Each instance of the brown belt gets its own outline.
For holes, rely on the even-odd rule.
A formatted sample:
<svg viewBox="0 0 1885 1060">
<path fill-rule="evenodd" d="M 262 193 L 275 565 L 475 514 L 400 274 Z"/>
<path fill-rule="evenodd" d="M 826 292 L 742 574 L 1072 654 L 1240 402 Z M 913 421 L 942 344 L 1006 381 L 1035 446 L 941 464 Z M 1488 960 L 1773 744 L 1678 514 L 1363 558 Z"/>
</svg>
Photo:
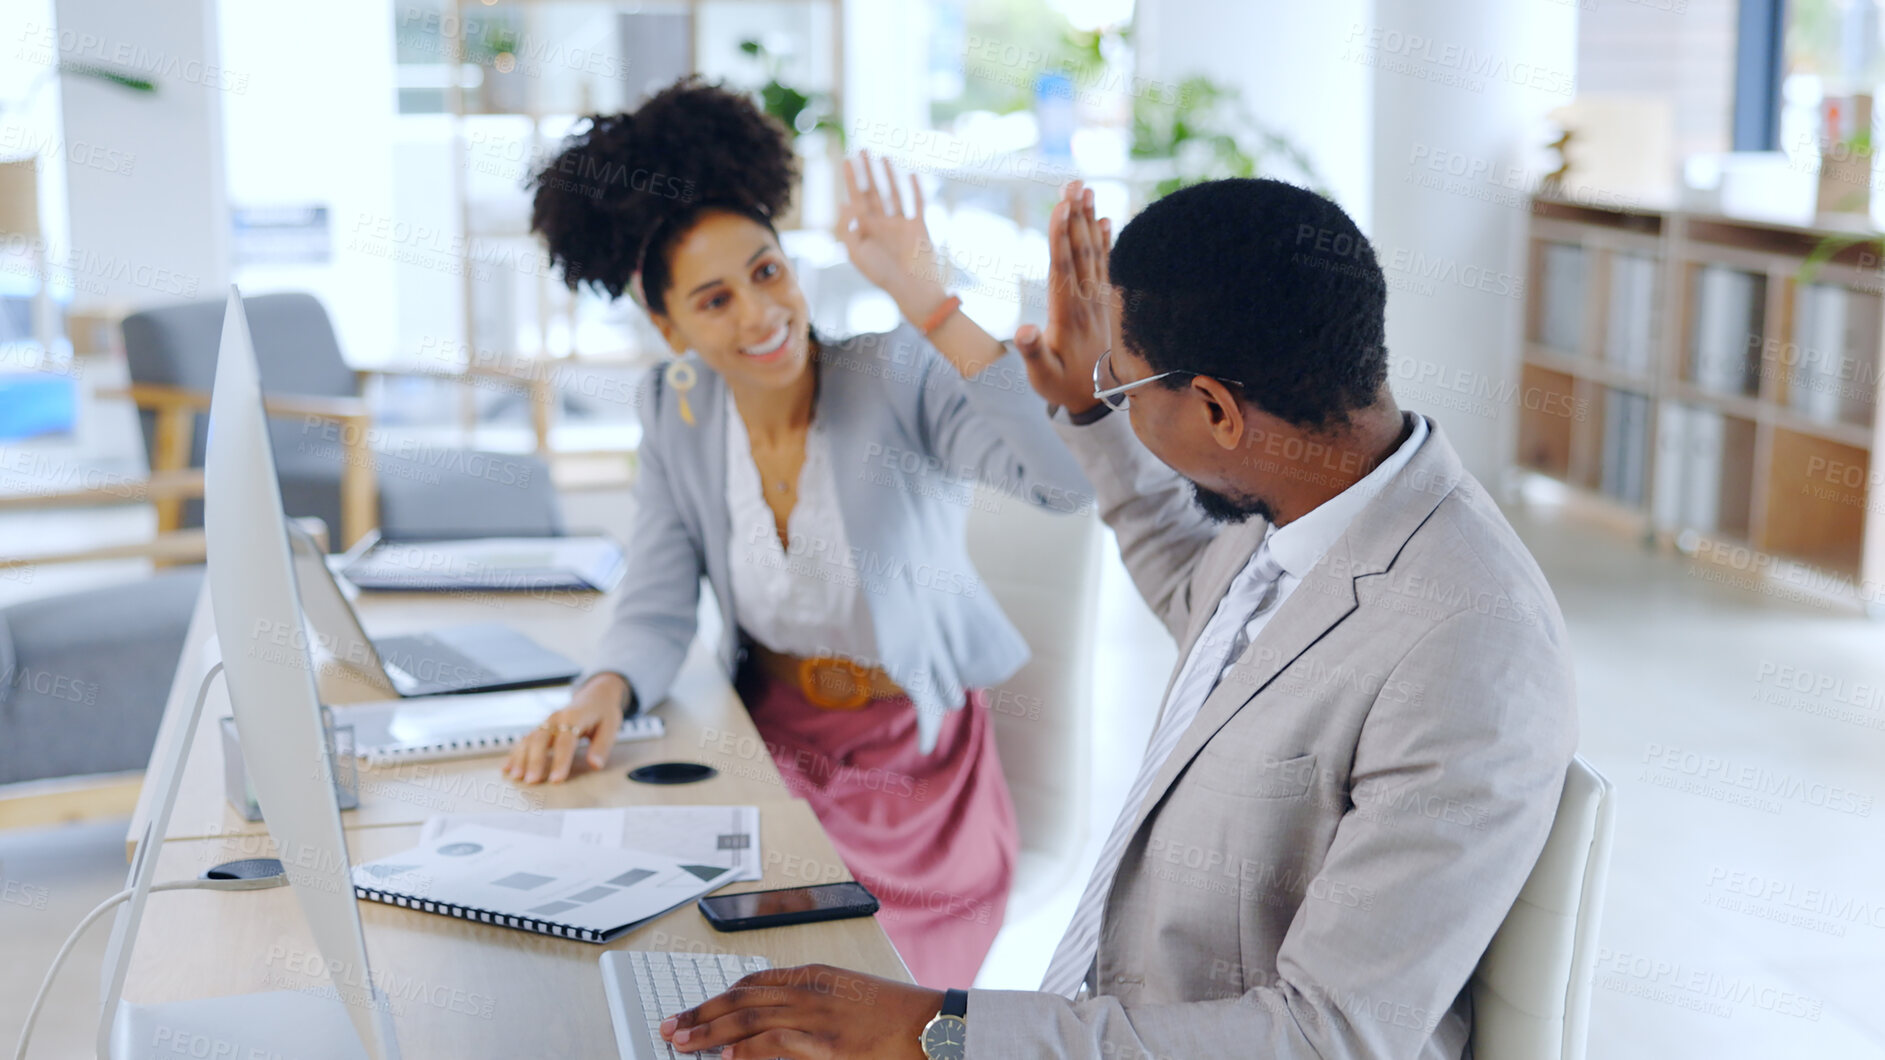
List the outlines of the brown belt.
<svg viewBox="0 0 1885 1060">
<path fill-rule="evenodd" d="M 905 694 L 883 669 L 864 665 L 849 659 L 827 656 L 808 658 L 774 652 L 749 639 L 747 646 L 750 661 L 758 670 L 774 680 L 800 689 L 809 701 L 823 709 L 858 710 L 875 700 L 901 697 Z"/>
</svg>

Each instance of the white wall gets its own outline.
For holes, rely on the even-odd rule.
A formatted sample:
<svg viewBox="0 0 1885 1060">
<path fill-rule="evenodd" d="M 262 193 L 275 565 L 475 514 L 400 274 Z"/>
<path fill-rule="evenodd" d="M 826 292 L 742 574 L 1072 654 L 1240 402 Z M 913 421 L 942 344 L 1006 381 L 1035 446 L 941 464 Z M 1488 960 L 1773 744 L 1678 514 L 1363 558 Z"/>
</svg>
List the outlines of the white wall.
<svg viewBox="0 0 1885 1060">
<path fill-rule="evenodd" d="M 1142 0 L 1138 16 L 1140 73 L 1170 80 L 1198 72 L 1239 87 L 1257 118 L 1286 133 L 1310 154 L 1333 195 L 1371 238 L 1389 281 L 1388 335 L 1394 388 L 1403 406 L 1435 415 L 1476 474 L 1493 482 L 1510 463 L 1518 385 L 1518 324 L 1523 294 L 1522 242 L 1526 198 L 1549 167 L 1539 146 L 1550 138 L 1543 114 L 1571 98 L 1576 72 L 1577 0 L 1326 0 L 1314 4 L 1285 0 Z"/>
<path fill-rule="evenodd" d="M 1549 167 L 1537 146 L 1549 139 L 1544 115 L 1574 94 L 1578 9 L 1569 3 L 1499 0 L 1376 0 L 1374 18 L 1344 45 L 1375 66 L 1373 242 L 1389 281 L 1388 341 L 1394 389 L 1403 406 L 1435 416 L 1474 475 L 1495 486 L 1511 462 L 1520 385 L 1518 351 L 1524 281 L 1522 238 L 1528 215 L 1527 198 Z"/>
<path fill-rule="evenodd" d="M 1674 106 L 1676 157 L 1701 153 L 1718 153 L 1730 150 L 1739 0 L 1657 0 L 1653 2 L 1589 4 L 1581 11 L 1577 47 L 1580 86 L 1587 91 L 1649 93 L 1667 97 Z"/>
<path fill-rule="evenodd" d="M 51 40 L 60 59 L 121 69 L 156 82 L 156 95 L 136 95 L 90 79 L 66 78 L 63 85 L 63 133 L 67 141 L 129 161 L 130 166 L 67 165 L 67 183 L 71 246 L 80 303 L 117 302 L 136 307 L 218 296 L 228 276 L 227 228 L 222 149 L 222 109 L 226 97 L 243 92 L 247 70 L 225 69 L 218 56 L 214 0 L 56 0 L 57 32 Z"/>
<path fill-rule="evenodd" d="M 18 43 L 9 60 L 0 65 L 0 162 L 36 158 L 36 188 L 40 238 L 50 256 L 69 246 L 66 176 L 67 158 L 74 153 L 61 128 L 58 111 L 62 87 L 57 77 L 43 77 L 57 57 L 49 31 L 55 22 L 52 0 L 12 0 L 0 5 L 0 41 Z M 35 294 L 39 281 L 30 243 L 14 239 L 0 249 L 6 268 L 0 268 L 0 291 L 25 296 Z M 86 146 L 75 152 L 89 163 L 110 164 L 111 157 L 95 160 Z M 68 292 L 59 289 L 55 270 L 55 296 L 64 298 Z"/>
<path fill-rule="evenodd" d="M 1374 70 L 1367 64 L 1344 59 L 1344 40 L 1370 17 L 1373 0 L 1240 0 L 1140 0 L 1136 23 L 1138 75 L 1168 82 L 1199 73 L 1238 88 L 1255 119 L 1288 137 L 1308 154 L 1333 196 L 1365 231 L 1370 224 L 1374 109 Z"/>
<path fill-rule="evenodd" d="M 393 257 L 401 248 L 387 239 L 370 237 L 393 212 L 395 110 L 393 12 L 384 0 L 325 0 L 317 10 L 271 3 L 225 3 L 220 14 L 222 50 L 230 67 L 249 74 L 247 90 L 226 97 L 227 197 L 233 207 L 327 206 L 331 233 L 332 259 L 325 264 L 257 264 L 237 266 L 236 277 L 247 295 L 279 290 L 309 290 L 325 302 L 348 359 L 369 364 L 395 352 L 399 293 Z M 449 188 L 436 193 L 448 200 Z"/>
<path fill-rule="evenodd" d="M 849 2 L 844 5 L 844 106 L 847 131 L 857 123 L 884 122 L 897 129 L 912 130 L 929 128 L 927 87 L 928 27 L 922 4 L 902 2 L 880 2 Z"/>
</svg>

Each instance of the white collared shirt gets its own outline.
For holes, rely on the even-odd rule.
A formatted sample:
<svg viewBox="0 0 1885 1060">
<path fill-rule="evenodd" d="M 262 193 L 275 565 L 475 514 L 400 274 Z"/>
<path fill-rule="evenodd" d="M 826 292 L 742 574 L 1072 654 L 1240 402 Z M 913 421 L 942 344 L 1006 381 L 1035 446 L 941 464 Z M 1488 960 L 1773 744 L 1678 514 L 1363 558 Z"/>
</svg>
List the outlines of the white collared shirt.
<svg viewBox="0 0 1885 1060">
<path fill-rule="evenodd" d="M 877 648 L 871 613 L 857 569 L 843 561 L 850 547 L 839 504 L 828 435 L 816 417 L 807 433 L 797 499 L 787 521 L 789 543 L 783 546 L 754 460 L 747 431 L 729 390 L 726 400 L 727 439 L 727 496 L 730 520 L 730 587 L 739 627 L 770 651 L 804 657 L 839 655 L 868 662 L 875 660 Z"/>
<path fill-rule="evenodd" d="M 1415 414 L 1413 431 L 1407 440 L 1372 471 L 1339 494 L 1282 527 L 1272 526 L 1257 550 L 1234 579 L 1190 652 L 1172 689 L 1167 711 L 1183 711 L 1182 724 L 1195 716 L 1230 664 L 1243 652 L 1234 643 L 1251 644 L 1319 560 L 1339 540 L 1362 509 L 1406 466 L 1430 432 L 1425 418 Z M 1258 612 L 1271 582 L 1263 560 L 1267 552 L 1282 569 L 1275 579 L 1276 595 L 1273 604 Z M 1218 671 L 1207 678 L 1195 670 L 1216 665 Z"/>
</svg>

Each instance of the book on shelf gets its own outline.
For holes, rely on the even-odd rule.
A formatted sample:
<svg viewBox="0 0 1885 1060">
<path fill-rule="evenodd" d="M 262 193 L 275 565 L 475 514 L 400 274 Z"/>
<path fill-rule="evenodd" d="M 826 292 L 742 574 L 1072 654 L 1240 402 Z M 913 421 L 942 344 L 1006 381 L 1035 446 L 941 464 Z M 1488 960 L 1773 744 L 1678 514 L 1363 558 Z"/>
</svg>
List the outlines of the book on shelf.
<svg viewBox="0 0 1885 1060">
<path fill-rule="evenodd" d="M 1625 371 L 1647 376 L 1651 371 L 1657 325 L 1656 298 L 1657 264 L 1652 258 L 1631 254 L 1617 254 L 1611 260 L 1604 354 L 1606 361 Z"/>
<path fill-rule="evenodd" d="M 1719 393 L 1751 395 L 1757 391 L 1759 355 L 1763 339 L 1764 278 L 1740 270 L 1718 265 L 1705 265 L 1696 271 L 1694 296 L 1695 324 L 1689 351 L 1689 376 L 1699 388 Z"/>
<path fill-rule="evenodd" d="M 1781 359 L 1787 375 L 1788 406 L 1815 422 L 1869 425 L 1873 419 L 1878 371 L 1877 353 L 1880 343 L 1880 305 L 1878 296 L 1830 284 L 1803 284 L 1797 288 L 1793 335 L 1790 344 L 1781 348 Z"/>
<path fill-rule="evenodd" d="M 1562 354 L 1578 355 L 1582 348 L 1586 270 L 1586 254 L 1581 246 L 1552 243 L 1544 247 L 1542 265 L 1543 280 L 1538 339 L 1542 345 Z"/>
<path fill-rule="evenodd" d="M 1644 498 L 1645 467 L 1648 451 L 1649 398 L 1645 395 L 1606 387 L 1605 393 L 1600 490 L 1630 505 L 1640 505 Z"/>
<path fill-rule="evenodd" d="M 1795 328 L 1791 348 L 1787 348 L 1788 402 L 1791 408 L 1809 418 L 1826 423 L 1838 422 L 1841 412 L 1839 367 L 1846 357 L 1846 304 L 1843 288 L 1826 284 L 1805 284 L 1796 289 Z"/>
<path fill-rule="evenodd" d="M 1662 402 L 1657 414 L 1657 446 L 1650 505 L 1652 525 L 1659 529 L 1674 531 L 1684 528 L 1685 453 L 1686 449 L 1689 407 L 1679 402 Z"/>
<path fill-rule="evenodd" d="M 1716 532 L 1720 525 L 1726 432 L 1725 415 L 1713 409 L 1673 402 L 1663 404 L 1659 417 L 1658 461 L 1651 513 L 1657 525 L 1670 529 L 1692 529 L 1706 533 Z"/>
</svg>

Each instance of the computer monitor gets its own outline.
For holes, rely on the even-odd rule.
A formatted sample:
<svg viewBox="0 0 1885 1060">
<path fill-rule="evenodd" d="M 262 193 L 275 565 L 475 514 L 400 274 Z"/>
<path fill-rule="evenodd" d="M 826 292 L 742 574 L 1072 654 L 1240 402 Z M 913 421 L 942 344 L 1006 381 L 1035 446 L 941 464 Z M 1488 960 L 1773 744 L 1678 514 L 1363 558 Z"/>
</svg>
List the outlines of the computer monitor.
<svg viewBox="0 0 1885 1060">
<path fill-rule="evenodd" d="M 134 1005 L 121 1000 L 125 971 L 202 702 L 148 783 L 159 784 L 151 822 L 138 846 L 131 874 L 134 896 L 119 912 L 106 960 L 99 1050 L 113 1060 L 174 1055 L 174 1044 L 185 1032 L 229 1047 L 229 1056 L 270 1055 L 397 1060 L 398 1051 L 387 1007 L 371 976 L 319 708 L 313 667 L 307 653 L 286 525 L 261 396 L 258 370 L 240 294 L 232 286 L 224 323 L 212 397 L 206 459 L 205 525 L 209 585 L 222 666 L 250 782 L 325 967 L 347 972 L 332 984 L 339 1000 L 287 990 L 155 1005 Z"/>
</svg>

